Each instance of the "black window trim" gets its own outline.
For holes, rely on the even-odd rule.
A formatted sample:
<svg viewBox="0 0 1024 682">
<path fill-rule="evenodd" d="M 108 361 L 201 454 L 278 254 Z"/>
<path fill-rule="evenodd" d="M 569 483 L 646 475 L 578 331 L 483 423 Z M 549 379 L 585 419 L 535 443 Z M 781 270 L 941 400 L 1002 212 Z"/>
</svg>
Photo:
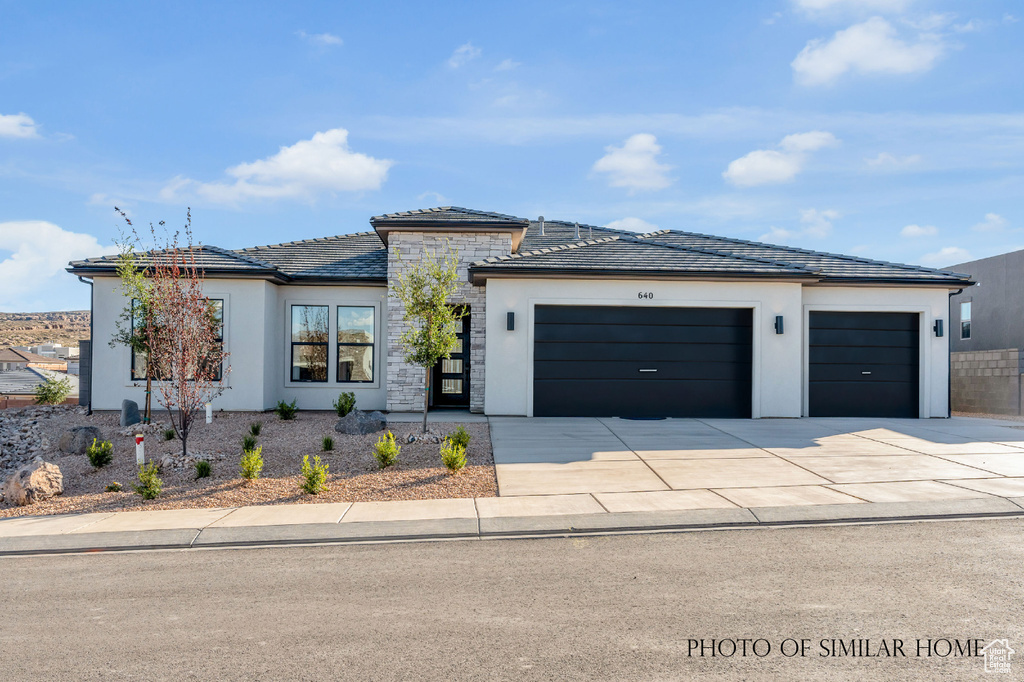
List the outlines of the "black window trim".
<svg viewBox="0 0 1024 682">
<path fill-rule="evenodd" d="M 378 314 L 377 307 L 373 305 L 357 304 L 336 304 L 335 309 L 335 349 L 336 353 L 335 362 L 335 384 L 374 384 L 376 380 L 375 341 L 367 343 L 363 342 L 342 342 L 337 340 L 339 312 L 341 308 L 368 308 L 373 311 L 373 339 L 377 338 L 377 326 Z M 371 355 L 371 371 L 369 380 L 344 380 L 340 378 L 341 349 L 343 346 L 350 347 L 369 347 Z"/>
</svg>

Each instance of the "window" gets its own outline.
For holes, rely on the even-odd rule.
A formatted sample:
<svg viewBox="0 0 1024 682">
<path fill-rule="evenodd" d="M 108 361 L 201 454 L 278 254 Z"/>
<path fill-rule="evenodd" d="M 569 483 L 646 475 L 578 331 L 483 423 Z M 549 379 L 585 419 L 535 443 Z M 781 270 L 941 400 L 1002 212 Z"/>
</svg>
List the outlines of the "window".
<svg viewBox="0 0 1024 682">
<path fill-rule="evenodd" d="M 338 306 L 337 311 L 337 382 L 358 383 L 373 383 L 373 369 L 375 308 L 366 306 Z"/>
<path fill-rule="evenodd" d="M 221 299 L 209 299 L 212 317 L 216 326 L 215 331 L 214 347 L 218 352 L 220 356 L 223 350 L 224 330 L 224 321 L 223 317 L 224 301 Z M 221 381 L 223 374 L 223 362 L 219 363 L 213 376 L 213 381 Z"/>
<path fill-rule="evenodd" d="M 971 301 L 961 302 L 960 310 L 961 339 L 971 339 L 971 323 L 972 305 Z"/>
<path fill-rule="evenodd" d="M 213 319 L 216 325 L 214 344 L 219 351 L 223 348 L 224 334 L 224 321 L 223 317 L 224 305 L 223 299 L 209 299 Z M 147 354 L 143 352 L 137 352 L 132 348 L 131 369 L 131 380 L 146 381 L 147 366 L 148 362 Z M 138 299 L 132 299 L 132 322 L 133 328 L 137 334 L 144 332 L 144 322 Z M 213 377 L 213 381 L 221 381 L 223 374 L 223 363 L 219 364 Z M 153 379 L 160 379 L 160 371 L 155 371 Z"/>
<path fill-rule="evenodd" d="M 329 307 L 325 305 L 292 305 L 291 310 L 291 380 L 297 382 L 326 382 L 328 370 L 328 347 L 329 337 L 328 314 Z"/>
</svg>

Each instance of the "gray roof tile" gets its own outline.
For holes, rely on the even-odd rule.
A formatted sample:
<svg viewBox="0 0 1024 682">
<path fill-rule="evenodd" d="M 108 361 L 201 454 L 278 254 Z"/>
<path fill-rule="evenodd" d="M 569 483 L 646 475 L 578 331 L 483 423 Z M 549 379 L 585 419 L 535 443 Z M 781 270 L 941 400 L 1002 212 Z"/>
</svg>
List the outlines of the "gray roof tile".
<svg viewBox="0 0 1024 682">
<path fill-rule="evenodd" d="M 498 213 L 481 211 L 453 206 L 447 206 L 393 213 L 373 217 L 370 221 L 372 225 L 433 224 L 471 223 L 475 225 L 484 224 L 524 225 L 527 221 L 519 217 Z"/>
<path fill-rule="evenodd" d="M 371 280 L 385 281 L 387 277 L 387 252 L 376 232 L 362 232 L 358 233 L 242 249 L 234 253 L 256 258 L 271 264 L 287 276 L 294 279 Z"/>
</svg>

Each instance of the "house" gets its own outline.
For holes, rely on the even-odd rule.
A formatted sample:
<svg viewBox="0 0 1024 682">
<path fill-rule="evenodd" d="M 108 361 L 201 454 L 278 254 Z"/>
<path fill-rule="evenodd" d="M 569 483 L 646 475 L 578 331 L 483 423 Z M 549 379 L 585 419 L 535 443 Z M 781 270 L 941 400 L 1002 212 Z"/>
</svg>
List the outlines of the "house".
<svg viewBox="0 0 1024 682">
<path fill-rule="evenodd" d="M 952 383 L 951 396 L 953 410 L 974 413 L 1024 415 L 1024 297 L 1024 249 L 954 266 L 950 269 L 970 275 L 978 284 L 950 297 Z"/>
<path fill-rule="evenodd" d="M 64 404 L 78 404 L 78 377 L 67 377 L 62 373 L 45 369 L 27 367 L 0 372 L 0 409 L 10 407 L 18 407 L 33 404 L 36 398 L 36 389 L 48 379 L 61 379 L 68 378 L 72 388 L 71 392 Z"/>
<path fill-rule="evenodd" d="M 32 367 L 60 371 L 66 370 L 67 365 L 66 360 L 39 355 L 24 349 L 12 348 L 0 349 L 0 371 L 5 371 Z"/>
<path fill-rule="evenodd" d="M 454 302 L 469 309 L 455 351 L 433 369 L 431 403 L 436 407 L 459 407 L 490 415 L 770 417 L 829 416 L 937 417 L 948 416 L 948 340 L 938 323 L 948 316 L 948 293 L 972 284 L 968 275 L 675 230 L 661 230 L 647 234 L 451 207 L 379 215 L 370 220 L 373 231 L 234 250 L 198 246 L 197 261 L 204 269 L 206 293 L 223 311 L 223 338 L 233 369 L 216 407 L 231 410 L 264 410 L 294 398 L 303 409 L 329 409 L 340 391 L 353 391 L 361 408 L 412 411 L 423 407 L 423 372 L 405 362 L 398 341 L 404 323 L 401 305 L 388 295 L 388 286 L 409 263 L 448 244 L 459 251 L 461 280 Z M 94 409 L 118 409 L 123 398 L 142 399 L 142 378 L 129 350 L 106 343 L 126 302 L 118 292 L 115 258 L 106 257 L 71 262 L 69 272 L 92 280 L 94 326 L 92 400 Z"/>
</svg>

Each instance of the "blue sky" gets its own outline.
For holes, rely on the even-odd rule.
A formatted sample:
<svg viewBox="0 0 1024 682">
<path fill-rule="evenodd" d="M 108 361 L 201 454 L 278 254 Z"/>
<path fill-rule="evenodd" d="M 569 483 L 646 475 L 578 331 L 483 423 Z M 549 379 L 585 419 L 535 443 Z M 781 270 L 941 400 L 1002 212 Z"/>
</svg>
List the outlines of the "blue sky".
<svg viewBox="0 0 1024 682">
<path fill-rule="evenodd" d="M 677 228 L 940 267 L 1024 247 L 1024 9 L 1019 2 L 914 0 L 752 0 L 729 2 L 301 3 L 36 3 L 0 2 L 0 311 L 88 308 L 88 289 L 62 270 L 69 259 L 110 253 L 120 228 L 112 206 L 125 207 L 136 221 L 181 224 L 190 205 L 198 241 L 232 248 L 367 230 L 370 215 L 448 203 L 518 215 L 624 226 L 632 229 Z"/>
</svg>

